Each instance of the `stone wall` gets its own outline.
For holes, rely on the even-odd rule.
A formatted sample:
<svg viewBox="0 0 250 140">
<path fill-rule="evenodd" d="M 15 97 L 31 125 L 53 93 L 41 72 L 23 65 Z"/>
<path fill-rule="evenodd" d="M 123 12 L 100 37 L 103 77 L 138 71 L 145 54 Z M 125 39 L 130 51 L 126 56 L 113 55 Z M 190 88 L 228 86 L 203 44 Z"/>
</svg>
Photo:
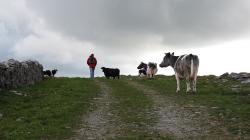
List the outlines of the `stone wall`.
<svg viewBox="0 0 250 140">
<path fill-rule="evenodd" d="M 0 89 L 5 89 L 14 88 L 25 85 L 30 85 L 40 81 L 43 79 L 43 66 L 36 61 L 30 61 L 32 60 L 20 62 L 16 60 L 12 59 L 9 60 L 4 62 L 1 62 L 0 65 Z"/>
</svg>

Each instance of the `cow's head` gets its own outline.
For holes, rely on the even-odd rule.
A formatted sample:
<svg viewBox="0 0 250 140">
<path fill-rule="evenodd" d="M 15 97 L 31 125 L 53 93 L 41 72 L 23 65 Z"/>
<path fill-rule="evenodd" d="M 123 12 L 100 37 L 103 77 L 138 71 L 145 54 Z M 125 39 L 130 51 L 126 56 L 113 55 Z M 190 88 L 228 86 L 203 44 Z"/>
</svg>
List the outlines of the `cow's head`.
<svg viewBox="0 0 250 140">
<path fill-rule="evenodd" d="M 174 51 L 172 54 L 169 52 L 167 53 L 165 53 L 165 55 L 162 61 L 159 65 L 161 67 L 167 67 L 171 65 L 171 60 L 173 55 L 174 57 Z"/>
<path fill-rule="evenodd" d="M 136 68 L 139 69 L 146 68 L 147 66 L 147 64 L 143 63 L 142 61 L 139 66 Z"/>
<path fill-rule="evenodd" d="M 101 67 L 102 71 L 103 71 L 103 73 L 106 68 L 105 67 Z"/>
</svg>

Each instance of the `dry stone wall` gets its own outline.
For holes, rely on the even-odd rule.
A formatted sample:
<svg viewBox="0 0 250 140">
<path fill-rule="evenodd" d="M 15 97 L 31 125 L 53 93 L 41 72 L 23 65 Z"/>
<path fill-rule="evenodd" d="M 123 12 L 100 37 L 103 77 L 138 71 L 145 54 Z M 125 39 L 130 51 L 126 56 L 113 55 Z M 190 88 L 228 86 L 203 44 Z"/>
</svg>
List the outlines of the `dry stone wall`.
<svg viewBox="0 0 250 140">
<path fill-rule="evenodd" d="M 39 62 L 30 60 L 21 62 L 18 61 L 13 59 L 9 59 L 8 61 L 1 62 L 0 65 L 0 89 L 5 89 L 14 88 L 25 85 L 30 85 L 40 81 L 43 79 L 43 67 Z"/>
</svg>

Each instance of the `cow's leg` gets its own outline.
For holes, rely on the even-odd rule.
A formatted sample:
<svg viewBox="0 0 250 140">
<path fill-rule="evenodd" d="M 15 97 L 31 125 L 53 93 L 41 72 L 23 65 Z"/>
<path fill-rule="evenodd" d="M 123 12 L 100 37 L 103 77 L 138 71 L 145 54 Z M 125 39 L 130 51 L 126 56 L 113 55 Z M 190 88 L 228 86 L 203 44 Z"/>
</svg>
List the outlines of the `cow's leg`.
<svg viewBox="0 0 250 140">
<path fill-rule="evenodd" d="M 148 73 L 148 78 L 151 78 L 151 70 L 149 68 Z"/>
<path fill-rule="evenodd" d="M 146 72 L 147 78 L 151 77 L 150 76 L 149 68 Z"/>
<path fill-rule="evenodd" d="M 177 83 L 177 88 L 176 92 L 178 93 L 180 90 L 180 80 L 178 74 L 176 73 L 175 75 Z"/>
<path fill-rule="evenodd" d="M 195 76 L 193 82 L 192 81 L 193 92 L 196 93 L 196 86 L 197 76 Z"/>
<path fill-rule="evenodd" d="M 152 70 L 152 78 L 154 78 L 155 74 L 155 70 Z"/>
<path fill-rule="evenodd" d="M 154 69 L 153 73 L 154 71 L 153 75 L 154 73 L 154 77 L 155 77 L 157 72 L 157 69 Z"/>
<path fill-rule="evenodd" d="M 190 86 L 191 80 L 188 78 L 186 78 L 186 82 L 187 88 L 186 93 L 189 93 L 191 91 L 191 87 Z"/>
</svg>

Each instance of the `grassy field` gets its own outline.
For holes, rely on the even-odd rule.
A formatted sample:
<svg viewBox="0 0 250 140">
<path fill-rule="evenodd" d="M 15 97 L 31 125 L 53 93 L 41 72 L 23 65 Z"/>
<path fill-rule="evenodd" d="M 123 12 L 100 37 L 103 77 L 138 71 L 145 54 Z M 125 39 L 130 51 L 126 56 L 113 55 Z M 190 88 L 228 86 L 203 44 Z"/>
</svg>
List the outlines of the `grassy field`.
<svg viewBox="0 0 250 140">
<path fill-rule="evenodd" d="M 11 90 L 9 91 L 1 91 L 0 96 L 0 113 L 3 115 L 0 119 L 0 139 L 7 140 L 12 140 L 16 139 L 20 140 L 35 139 L 61 139 L 69 136 L 72 134 L 71 130 L 75 127 L 77 127 L 76 123 L 79 123 L 80 117 L 87 111 L 90 104 L 91 99 L 97 96 L 99 92 L 99 88 L 93 80 L 76 78 L 54 78 L 45 80 L 35 85 Z"/>
<path fill-rule="evenodd" d="M 244 85 L 239 83 L 241 82 L 228 79 L 224 82 L 221 80 L 213 76 L 208 76 L 198 77 L 197 90 L 197 94 L 194 95 L 185 93 L 186 89 L 186 85 L 184 81 L 181 82 L 181 93 L 177 94 L 176 92 L 176 81 L 174 76 L 157 76 L 156 78 L 151 80 L 147 79 L 133 78 L 133 80 L 150 87 L 158 91 L 163 95 L 173 98 L 177 103 L 183 106 L 190 106 L 192 107 L 203 106 L 207 107 L 209 112 L 215 119 L 223 124 L 226 128 L 227 133 L 237 136 L 242 137 L 248 137 L 249 139 L 250 133 L 250 85 Z M 237 87 L 240 88 L 236 91 L 232 90 L 233 87 Z M 211 132 L 214 133 L 219 133 L 217 132 Z"/>
<path fill-rule="evenodd" d="M 139 89 L 128 84 L 131 80 L 159 92 L 163 96 L 169 98 L 182 107 L 199 107 L 203 106 L 207 108 L 209 115 L 226 127 L 226 132 L 221 132 L 215 129 L 209 133 L 212 135 L 223 135 L 227 133 L 236 137 L 246 139 L 250 137 L 250 86 L 229 79 L 224 81 L 212 76 L 198 77 L 197 94 L 194 95 L 185 93 L 186 85 L 183 80 L 181 84 L 181 93 L 175 94 L 176 86 L 176 81 L 174 76 L 158 76 L 154 79 L 141 78 L 128 76 L 123 76 L 120 80 L 116 80 L 100 78 L 97 79 L 105 84 L 111 89 L 110 94 L 114 100 L 112 100 L 110 110 L 117 118 L 119 127 L 117 139 L 171 139 L 168 137 L 161 137 L 158 133 L 151 129 L 155 124 L 158 118 L 153 110 L 154 102 Z M 11 139 L 61 139 L 69 138 L 73 135 L 73 131 L 79 128 L 79 122 L 81 122 L 82 116 L 86 115 L 89 111 L 95 109 L 93 102 L 100 94 L 100 85 L 94 80 L 79 78 L 51 78 L 43 81 L 35 85 L 0 92 L 0 139 L 8 140 Z M 233 89 L 237 86 L 237 90 Z"/>
</svg>

